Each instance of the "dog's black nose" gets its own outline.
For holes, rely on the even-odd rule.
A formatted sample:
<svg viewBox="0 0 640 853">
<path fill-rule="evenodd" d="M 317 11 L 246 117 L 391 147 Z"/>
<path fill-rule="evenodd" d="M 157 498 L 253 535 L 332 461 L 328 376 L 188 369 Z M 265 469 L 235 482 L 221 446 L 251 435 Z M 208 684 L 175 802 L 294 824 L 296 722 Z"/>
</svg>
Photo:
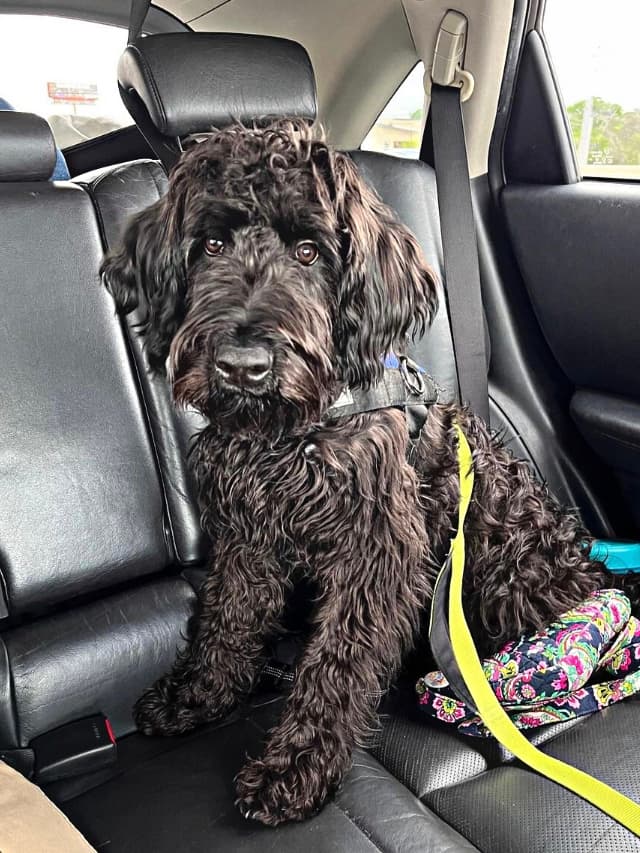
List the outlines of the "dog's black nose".
<svg viewBox="0 0 640 853">
<path fill-rule="evenodd" d="M 220 349 L 217 355 L 215 363 L 216 370 L 223 379 L 231 384 L 241 387 L 256 388 L 263 384 L 271 372 L 273 361 L 272 353 L 264 347 L 260 346 L 239 347 L 231 346 L 225 346 Z"/>
</svg>

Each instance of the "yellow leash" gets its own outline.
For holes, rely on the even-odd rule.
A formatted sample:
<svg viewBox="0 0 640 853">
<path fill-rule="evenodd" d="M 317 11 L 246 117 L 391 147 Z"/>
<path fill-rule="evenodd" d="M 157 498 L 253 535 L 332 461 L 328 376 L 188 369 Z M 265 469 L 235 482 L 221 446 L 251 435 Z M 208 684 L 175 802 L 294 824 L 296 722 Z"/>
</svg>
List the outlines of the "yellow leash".
<svg viewBox="0 0 640 853">
<path fill-rule="evenodd" d="M 464 615 L 462 600 L 465 553 L 464 523 L 474 485 L 473 459 L 467 440 L 460 427 L 456 424 L 458 439 L 458 458 L 460 482 L 460 500 L 457 532 L 450 549 L 451 572 L 448 619 L 451 645 L 456 663 L 468 690 L 484 723 L 493 736 L 517 758 L 534 770 L 586 800 L 636 835 L 640 837 L 640 806 L 616 790 L 586 773 L 544 753 L 531 744 L 512 722 L 498 701 L 486 678 Z"/>
</svg>

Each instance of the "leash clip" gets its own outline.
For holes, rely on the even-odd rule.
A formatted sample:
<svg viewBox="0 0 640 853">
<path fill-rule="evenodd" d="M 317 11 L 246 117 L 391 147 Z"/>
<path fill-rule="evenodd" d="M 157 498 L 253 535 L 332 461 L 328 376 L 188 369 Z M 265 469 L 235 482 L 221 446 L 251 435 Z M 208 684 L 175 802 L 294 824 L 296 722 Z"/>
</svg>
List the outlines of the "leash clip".
<svg viewBox="0 0 640 853">
<path fill-rule="evenodd" d="M 405 356 L 398 357 L 399 367 L 399 371 L 405 385 L 412 394 L 422 397 L 425 393 L 426 389 L 423 377 L 417 364 Z"/>
</svg>

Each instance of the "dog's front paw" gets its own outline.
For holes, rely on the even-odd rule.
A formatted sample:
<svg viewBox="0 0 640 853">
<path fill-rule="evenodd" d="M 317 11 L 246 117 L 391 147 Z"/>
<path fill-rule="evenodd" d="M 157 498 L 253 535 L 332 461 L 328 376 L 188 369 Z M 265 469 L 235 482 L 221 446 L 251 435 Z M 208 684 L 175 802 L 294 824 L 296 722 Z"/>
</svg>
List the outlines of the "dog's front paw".
<svg viewBox="0 0 640 853">
<path fill-rule="evenodd" d="M 186 707 L 179 697 L 174 684 L 169 676 L 165 676 L 157 681 L 153 686 L 147 689 L 135 704 L 133 712 L 134 720 L 139 731 L 146 735 L 163 735 L 168 736 L 184 733 L 192 729 L 200 722 L 201 714 L 195 709 Z"/>
<path fill-rule="evenodd" d="M 242 769 L 236 778 L 237 805 L 246 818 L 256 820 L 266 825 L 273 826 L 289 821 L 301 821 L 310 817 L 320 809 L 331 792 L 330 774 L 320 758 L 312 753 L 281 756 L 276 754 L 268 755 L 262 760 L 253 760 Z"/>
</svg>

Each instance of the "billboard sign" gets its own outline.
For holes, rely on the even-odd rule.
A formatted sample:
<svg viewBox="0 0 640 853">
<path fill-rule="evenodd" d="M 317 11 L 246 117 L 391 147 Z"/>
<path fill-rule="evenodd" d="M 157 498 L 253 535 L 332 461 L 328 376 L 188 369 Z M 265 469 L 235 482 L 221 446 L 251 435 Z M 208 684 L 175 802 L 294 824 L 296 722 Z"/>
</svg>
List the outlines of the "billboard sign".
<svg viewBox="0 0 640 853">
<path fill-rule="evenodd" d="M 97 84 L 76 85 L 72 84 L 53 82 L 48 82 L 47 86 L 48 95 L 55 103 L 81 104 L 94 104 L 98 99 L 98 89 Z"/>
</svg>

